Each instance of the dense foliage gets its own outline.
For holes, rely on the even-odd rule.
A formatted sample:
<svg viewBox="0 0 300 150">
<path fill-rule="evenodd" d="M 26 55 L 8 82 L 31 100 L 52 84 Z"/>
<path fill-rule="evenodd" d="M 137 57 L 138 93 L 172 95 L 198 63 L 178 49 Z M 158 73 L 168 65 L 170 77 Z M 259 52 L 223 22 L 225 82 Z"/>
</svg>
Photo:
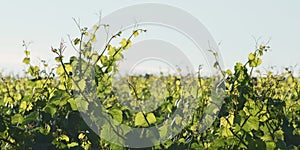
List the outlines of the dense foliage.
<svg viewBox="0 0 300 150">
<path fill-rule="evenodd" d="M 142 127 L 155 126 L 173 113 L 178 108 L 178 101 L 183 100 L 182 104 L 189 104 L 187 96 L 192 96 L 196 101 L 186 107 L 182 106 L 183 112 L 194 106 L 195 113 L 190 121 L 183 121 L 183 116 L 177 116 L 173 126 L 184 125 L 185 127 L 178 135 L 164 143 L 148 149 L 300 149 L 300 87 L 299 78 L 295 77 L 290 69 L 281 74 L 273 74 L 272 72 L 262 73 L 254 69 L 262 63 L 261 57 L 270 47 L 262 45 L 248 55 L 248 61 L 244 64 L 237 62 L 233 70 L 222 71 L 226 86 L 226 95 L 218 116 L 211 126 L 203 132 L 198 132 L 198 128 L 201 124 L 198 120 L 209 107 L 214 78 L 201 77 L 201 68 L 196 75 L 182 76 L 161 75 L 131 76 L 126 80 L 121 79 L 117 82 L 128 82 L 129 87 L 121 87 L 126 84 L 114 87 L 120 90 L 119 95 L 114 94 L 112 73 L 117 71 L 117 62 L 123 58 L 122 54 L 131 44 L 132 39 L 146 30 L 137 29 L 127 38 L 122 38 L 119 46 L 112 46 L 111 41 L 119 39 L 122 33 L 120 32 L 112 36 L 103 50 L 97 51 L 92 49 L 92 43 L 96 41 L 95 32 L 105 26 L 96 25 L 90 33 L 86 28 L 82 28 L 80 37 L 73 40 L 72 43 L 79 56 L 71 57 L 69 61 L 64 60 L 63 54 L 65 47 L 63 43 L 57 48 L 51 48 L 56 55 L 57 67 L 50 69 L 44 60 L 41 65 L 35 65 L 31 63 L 28 46 L 24 43 L 26 57 L 22 60 L 27 66 L 26 77 L 1 76 L 0 85 L 0 143 L 1 149 L 64 149 L 72 148 L 79 149 L 126 149 L 100 138 L 86 123 L 79 111 L 80 110 L 89 114 L 96 114 L 95 110 L 90 108 L 102 103 L 103 107 L 117 122 L 134 127 Z M 135 112 L 123 106 L 125 104 L 137 110 L 143 110 L 141 103 L 145 100 L 150 99 L 152 95 L 156 96 L 158 101 L 162 101 L 161 106 L 151 112 L 146 113 L 142 111 Z M 81 93 L 90 86 L 95 87 L 96 95 L 99 101 L 91 101 Z M 99 127 L 101 136 L 110 136 L 112 131 L 107 131 L 105 127 Z M 157 83 L 163 83 L 165 91 L 151 89 L 152 93 L 148 92 L 151 87 L 158 87 Z M 150 140 L 166 136 L 161 134 L 157 135 L 148 134 Z M 127 93 L 134 95 L 135 99 L 125 98 Z M 118 96 L 125 99 L 122 103 L 118 102 Z M 86 74 L 94 74 L 94 79 L 89 78 Z M 95 70 L 90 71 L 91 65 Z M 91 122 L 98 122 L 97 118 Z M 161 127 L 161 131 L 166 130 Z M 253 76 L 254 71 L 257 75 Z"/>
</svg>

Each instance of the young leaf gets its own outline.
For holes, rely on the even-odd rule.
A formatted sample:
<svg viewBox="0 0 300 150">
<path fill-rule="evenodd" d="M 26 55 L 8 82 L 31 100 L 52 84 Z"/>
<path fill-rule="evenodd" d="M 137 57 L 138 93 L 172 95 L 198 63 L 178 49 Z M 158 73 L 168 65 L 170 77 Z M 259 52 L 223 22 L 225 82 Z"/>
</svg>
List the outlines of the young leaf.
<svg viewBox="0 0 300 150">
<path fill-rule="evenodd" d="M 69 142 L 70 139 L 69 138 L 67 135 L 61 135 L 59 138 L 60 141 L 64 141 Z"/>
<path fill-rule="evenodd" d="M 251 52 L 248 56 L 249 61 L 253 61 L 254 60 L 256 56 L 252 53 Z"/>
<path fill-rule="evenodd" d="M 134 37 L 137 37 L 139 35 L 138 31 L 134 31 L 133 33 Z"/>
<path fill-rule="evenodd" d="M 73 142 L 68 144 L 67 143 L 68 148 L 70 148 L 75 147 L 79 145 L 77 142 Z"/>
<path fill-rule="evenodd" d="M 91 42 L 95 42 L 96 41 L 96 37 L 95 34 L 90 34 L 90 38 Z"/>
<path fill-rule="evenodd" d="M 23 59 L 23 63 L 27 65 L 30 63 L 30 58 L 27 57 Z"/>
<path fill-rule="evenodd" d="M 74 46 L 75 45 L 79 44 L 80 40 L 81 39 L 77 38 L 72 42 L 74 42 Z"/>
<path fill-rule="evenodd" d="M 30 51 L 26 50 L 24 52 L 27 58 L 30 54 Z"/>
</svg>

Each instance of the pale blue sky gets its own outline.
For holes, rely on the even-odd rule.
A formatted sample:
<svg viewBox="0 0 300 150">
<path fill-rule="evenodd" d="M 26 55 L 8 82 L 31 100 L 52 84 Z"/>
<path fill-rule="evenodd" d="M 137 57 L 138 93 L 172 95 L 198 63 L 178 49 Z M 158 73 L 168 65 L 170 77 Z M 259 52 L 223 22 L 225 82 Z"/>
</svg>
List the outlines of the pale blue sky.
<svg viewBox="0 0 300 150">
<path fill-rule="evenodd" d="M 38 62 L 39 58 L 50 60 L 54 57 L 50 50 L 51 46 L 57 46 L 62 38 L 68 41 L 67 35 L 75 36 L 79 34 L 71 17 L 81 18 L 81 24 L 89 27 L 96 23 L 98 18 L 97 13 L 101 10 L 103 16 L 123 7 L 146 2 L 151 2 L 167 4 L 181 8 L 198 18 L 208 29 L 217 42 L 221 42 L 220 49 L 223 60 L 226 68 L 232 68 L 235 62 L 240 61 L 245 62 L 247 58 L 248 53 L 253 50 L 255 43 L 253 37 L 257 38 L 262 37 L 262 41 L 266 41 L 271 38 L 270 44 L 273 50 L 264 56 L 262 68 L 267 68 L 270 66 L 277 66 L 278 68 L 300 64 L 300 18 L 300 0 L 290 0 L 286 1 L 278 0 L 253 0 L 249 1 L 231 0 L 222 1 L 220 0 L 191 0 L 187 1 L 177 0 L 93 0 L 78 1 L 74 0 L 70 1 L 54 0 L 49 1 L 33 0 L 20 1 L 14 0 L 7 1 L 1 0 L 0 9 L 0 71 L 9 72 L 20 72 L 24 67 L 21 62 L 23 57 L 22 41 L 34 41 L 30 47 L 32 54 L 32 59 Z M 69 46 L 68 53 L 70 54 L 74 53 Z"/>
</svg>

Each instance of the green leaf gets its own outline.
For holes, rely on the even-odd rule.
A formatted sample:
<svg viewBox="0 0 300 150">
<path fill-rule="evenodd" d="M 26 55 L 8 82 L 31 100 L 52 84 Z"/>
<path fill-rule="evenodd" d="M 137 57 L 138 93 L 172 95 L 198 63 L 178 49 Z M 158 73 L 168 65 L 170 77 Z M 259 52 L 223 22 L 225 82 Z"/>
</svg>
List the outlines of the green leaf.
<svg viewBox="0 0 300 150">
<path fill-rule="evenodd" d="M 16 93 L 14 96 L 14 99 L 17 100 L 17 101 L 22 99 L 22 95 L 20 93 Z"/>
<path fill-rule="evenodd" d="M 168 126 L 166 125 L 164 125 L 159 128 L 159 133 L 161 138 L 165 138 L 167 136 Z"/>
<path fill-rule="evenodd" d="M 266 133 L 260 138 L 264 141 L 272 141 L 273 139 L 273 137 L 268 133 Z"/>
<path fill-rule="evenodd" d="M 80 81 L 77 83 L 77 84 L 80 90 L 83 91 L 85 89 L 86 85 L 86 83 L 84 79 Z"/>
<path fill-rule="evenodd" d="M 249 61 L 252 61 L 256 58 L 255 54 L 252 53 L 251 52 L 248 56 Z"/>
<path fill-rule="evenodd" d="M 155 115 L 153 113 L 149 113 L 148 115 L 147 113 L 147 119 L 150 124 L 152 124 L 156 123 L 157 120 L 156 119 Z"/>
<path fill-rule="evenodd" d="M 228 69 L 227 68 L 226 72 L 230 77 L 232 75 L 232 71 Z"/>
<path fill-rule="evenodd" d="M 71 99 L 68 99 L 68 101 L 70 105 L 72 110 L 74 111 L 78 110 L 77 107 L 75 100 L 73 98 L 69 98 Z"/>
<path fill-rule="evenodd" d="M 91 42 L 95 42 L 96 41 L 96 37 L 95 34 L 90 34 L 90 38 Z"/>
<path fill-rule="evenodd" d="M 262 63 L 262 59 L 258 58 L 257 61 L 257 66 L 261 65 Z"/>
<path fill-rule="evenodd" d="M 45 135 L 48 135 L 49 134 L 51 129 L 50 125 L 46 124 L 45 127 L 46 128 L 40 128 L 39 132 L 40 130 L 40 134 L 41 133 Z"/>
<path fill-rule="evenodd" d="M 30 54 L 30 51 L 26 50 L 24 52 L 27 58 Z"/>
<path fill-rule="evenodd" d="M 282 140 L 284 140 L 284 132 L 281 130 L 276 130 L 278 131 L 274 131 L 276 132 L 274 133 L 276 138 Z"/>
<path fill-rule="evenodd" d="M 134 120 L 135 126 L 140 126 L 144 127 L 148 126 L 148 125 L 142 112 L 138 112 L 135 117 L 135 122 Z"/>
<path fill-rule="evenodd" d="M 59 106 L 62 107 L 69 102 L 66 100 L 68 99 L 64 98 L 61 100 L 60 99 Z"/>
<path fill-rule="evenodd" d="M 110 109 L 109 112 L 117 122 L 121 123 L 123 120 L 123 113 L 120 109 L 116 108 L 112 108 L 114 109 Z"/>
<path fill-rule="evenodd" d="M 180 86 L 181 83 L 180 80 L 176 80 L 175 84 L 176 82 L 176 86 Z"/>
<path fill-rule="evenodd" d="M 68 146 L 66 147 L 70 148 L 75 147 L 79 145 L 77 142 L 73 142 L 66 145 Z"/>
<path fill-rule="evenodd" d="M 132 42 L 131 41 L 124 38 L 123 38 L 121 42 L 120 43 L 123 49 L 125 49 L 125 50 L 129 48 L 132 44 Z"/>
<path fill-rule="evenodd" d="M 273 142 L 266 142 L 266 149 L 276 149 L 276 143 L 272 141 Z"/>
<path fill-rule="evenodd" d="M 49 114 L 50 114 L 53 118 L 57 110 L 55 106 L 51 105 L 47 105 L 44 109 L 45 112 Z"/>
<path fill-rule="evenodd" d="M 99 56 L 98 55 L 97 53 L 93 53 L 92 56 L 92 58 L 93 62 L 98 63 L 95 61 L 97 61 Z"/>
<path fill-rule="evenodd" d="M 66 135 L 61 135 L 59 138 L 60 141 L 64 141 L 69 142 L 69 137 Z"/>
<path fill-rule="evenodd" d="M 69 64 L 65 64 L 65 68 L 68 73 L 72 72 L 72 66 Z"/>
<path fill-rule="evenodd" d="M 168 149 L 174 142 L 171 140 L 169 140 L 164 143 L 163 144 L 166 149 Z"/>
<path fill-rule="evenodd" d="M 74 42 L 74 46 L 75 45 L 79 44 L 80 40 L 81 39 L 77 38 L 72 42 Z"/>
<path fill-rule="evenodd" d="M 116 52 L 116 47 L 114 47 L 110 45 L 108 47 L 108 54 L 111 56 L 115 54 Z"/>
<path fill-rule="evenodd" d="M 30 102 L 27 106 L 26 111 L 28 111 L 32 110 L 33 104 L 31 103 Z"/>
<path fill-rule="evenodd" d="M 139 35 L 138 31 L 134 31 L 133 33 L 134 37 L 137 37 Z"/>
<path fill-rule="evenodd" d="M 216 68 L 217 69 L 219 65 L 219 62 L 216 61 L 214 64 L 214 68 Z"/>
<path fill-rule="evenodd" d="M 30 63 L 30 58 L 27 57 L 23 59 L 23 63 L 27 65 Z"/>
<path fill-rule="evenodd" d="M 180 143 L 185 143 L 186 142 L 184 138 L 181 138 L 177 141 Z"/>
<path fill-rule="evenodd" d="M 22 115 L 20 114 L 14 114 L 16 115 L 12 116 L 11 121 L 12 124 L 18 124 L 16 123 L 21 124 L 22 123 L 24 119 Z"/>
<path fill-rule="evenodd" d="M 121 42 L 120 43 L 122 47 L 126 46 L 127 42 L 127 39 L 123 38 Z"/>
<path fill-rule="evenodd" d="M 85 136 L 83 133 L 81 133 L 78 135 L 78 139 L 82 140 Z"/>
<path fill-rule="evenodd" d="M 121 137 L 116 135 L 116 134 L 113 130 L 111 126 L 107 123 L 103 125 L 102 128 L 101 132 L 100 133 L 100 137 L 104 137 L 106 139 L 104 140 L 115 142 L 119 142 L 121 144 L 123 144 L 121 143 L 125 141 L 122 139 L 121 138 Z"/>
<path fill-rule="evenodd" d="M 55 61 L 58 63 L 62 62 L 61 61 L 61 57 L 55 57 Z"/>
<path fill-rule="evenodd" d="M 168 112 L 170 112 L 171 114 L 173 107 L 173 105 L 172 104 L 168 104 L 167 107 Z"/>
<path fill-rule="evenodd" d="M 38 112 L 32 112 L 24 118 L 23 124 L 27 124 L 38 120 Z"/>
<path fill-rule="evenodd" d="M 263 122 L 267 121 L 269 117 L 268 118 L 267 114 L 261 116 L 260 117 L 259 121 L 262 122 Z"/>
<path fill-rule="evenodd" d="M 108 65 L 108 60 L 107 56 L 102 55 L 100 58 L 101 64 L 103 64 L 104 67 Z"/>
<path fill-rule="evenodd" d="M 176 126 L 177 125 L 181 125 L 182 121 L 183 120 L 181 116 L 177 115 L 176 114 L 175 121 Z"/>
<path fill-rule="evenodd" d="M 73 81 L 73 89 L 77 91 L 84 91 L 86 87 L 86 83 L 84 79 L 79 80 L 81 81 Z"/>
<path fill-rule="evenodd" d="M 294 82 L 293 75 L 292 77 L 291 75 L 287 77 L 287 82 L 288 84 L 292 84 Z"/>
<path fill-rule="evenodd" d="M 205 149 L 202 144 L 194 143 L 191 144 L 191 149 Z"/>
<path fill-rule="evenodd" d="M 99 29 L 99 26 L 98 25 L 94 25 L 93 27 L 93 31 L 94 29 L 95 31 Z"/>
<path fill-rule="evenodd" d="M 26 110 L 27 106 L 27 102 L 26 101 L 22 101 L 20 105 L 20 112 L 24 112 Z"/>
<path fill-rule="evenodd" d="M 56 71 L 56 74 L 60 75 L 64 74 L 64 70 L 62 65 L 59 65 Z"/>
<path fill-rule="evenodd" d="M 83 111 L 89 110 L 88 109 L 89 103 L 86 101 L 81 97 L 76 97 L 75 100 L 78 110 Z"/>
<path fill-rule="evenodd" d="M 260 129 L 259 128 L 259 121 L 258 117 L 251 116 L 247 121 L 243 128 L 244 129 L 247 131 L 256 130 Z"/>
<path fill-rule="evenodd" d="M 191 131 L 196 131 L 197 130 L 197 126 L 196 125 L 192 125 L 190 128 Z"/>
<path fill-rule="evenodd" d="M 142 112 L 140 112 L 136 114 L 135 119 L 135 126 L 138 126 L 147 127 L 149 122 L 149 124 L 153 124 L 156 123 L 157 120 L 156 119 L 155 115 L 152 113 L 150 113 L 146 115 L 147 121 L 146 120 Z M 148 120 L 148 124 L 147 122 Z"/>
<path fill-rule="evenodd" d="M 45 134 L 48 135 L 49 134 L 51 129 L 50 125 L 46 124 L 45 129 Z"/>
<path fill-rule="evenodd" d="M 232 124 L 234 120 L 234 116 L 232 115 L 230 115 L 230 117 L 228 119 L 230 123 L 231 124 L 229 124 L 226 119 L 225 117 L 221 117 L 220 120 L 220 127 L 222 128 L 221 133 L 222 136 L 224 137 L 228 137 L 233 136 L 232 131 L 231 133 L 230 128 L 231 126 L 229 125 Z"/>
</svg>

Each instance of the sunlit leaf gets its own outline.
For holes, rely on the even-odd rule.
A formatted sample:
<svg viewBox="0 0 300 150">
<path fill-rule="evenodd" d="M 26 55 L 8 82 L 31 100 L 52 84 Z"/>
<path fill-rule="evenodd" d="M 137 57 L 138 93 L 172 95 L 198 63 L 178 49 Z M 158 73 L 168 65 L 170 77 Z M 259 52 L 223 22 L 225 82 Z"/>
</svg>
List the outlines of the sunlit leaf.
<svg viewBox="0 0 300 150">
<path fill-rule="evenodd" d="M 68 148 L 70 148 L 75 147 L 79 145 L 77 142 L 72 142 L 68 144 L 67 143 Z"/>
<path fill-rule="evenodd" d="M 30 58 L 27 57 L 23 59 L 23 63 L 27 65 L 30 63 Z"/>
<path fill-rule="evenodd" d="M 153 113 L 149 113 L 148 115 L 147 113 L 147 119 L 150 124 L 152 124 L 156 123 L 157 120 L 156 119 L 155 115 Z"/>
<path fill-rule="evenodd" d="M 255 54 L 251 53 L 248 55 L 248 59 L 251 61 L 252 61 L 256 58 Z"/>
</svg>

